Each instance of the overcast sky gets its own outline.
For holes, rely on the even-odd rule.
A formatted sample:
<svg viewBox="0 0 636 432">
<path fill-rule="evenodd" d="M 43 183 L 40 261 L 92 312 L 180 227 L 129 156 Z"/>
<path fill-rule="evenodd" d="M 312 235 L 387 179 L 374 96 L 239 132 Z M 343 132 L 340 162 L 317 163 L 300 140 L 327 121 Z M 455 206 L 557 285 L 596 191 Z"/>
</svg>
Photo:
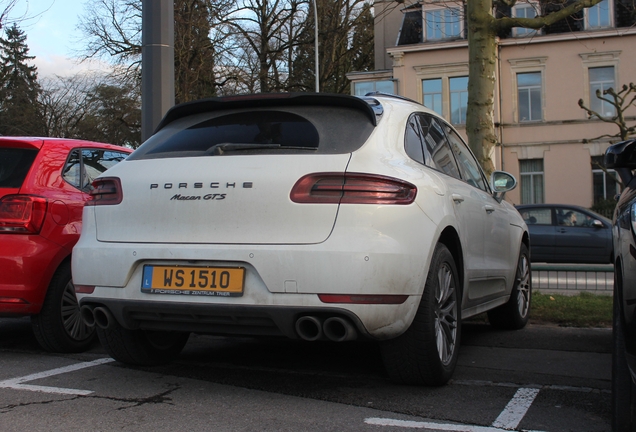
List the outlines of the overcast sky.
<svg viewBox="0 0 636 432">
<path fill-rule="evenodd" d="M 38 69 L 39 78 L 52 75 L 71 75 L 92 66 L 85 64 L 79 66 L 73 58 L 76 51 L 81 48 L 81 33 L 77 30 L 78 16 L 83 12 L 85 0 L 19 0 L 12 14 L 13 18 L 24 16 L 28 17 L 17 25 L 27 34 L 27 43 L 30 49 L 29 54 L 36 57 L 34 62 Z"/>
</svg>

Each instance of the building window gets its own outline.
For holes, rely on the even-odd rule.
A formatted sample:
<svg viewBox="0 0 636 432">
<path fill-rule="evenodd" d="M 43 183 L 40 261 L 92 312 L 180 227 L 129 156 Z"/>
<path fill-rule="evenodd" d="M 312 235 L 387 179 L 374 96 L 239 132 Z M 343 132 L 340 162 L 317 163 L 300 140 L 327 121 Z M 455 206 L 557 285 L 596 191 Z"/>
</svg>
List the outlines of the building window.
<svg viewBox="0 0 636 432">
<path fill-rule="evenodd" d="M 421 8 L 417 8 L 419 10 L 406 12 L 404 16 L 397 42 L 397 46 L 403 45 L 421 43 L 423 36 L 422 13 Z"/>
<path fill-rule="evenodd" d="M 526 160 L 520 160 L 520 175 L 521 197 L 521 203 L 525 204 L 544 203 L 544 182 L 543 159 L 528 159 Z"/>
<path fill-rule="evenodd" d="M 466 117 L 468 94 L 468 77 L 454 77 L 449 79 L 450 95 L 451 124 L 466 124 Z"/>
<path fill-rule="evenodd" d="M 434 111 L 441 116 L 443 116 L 442 95 L 442 78 L 436 79 L 428 79 L 422 80 L 423 104 L 428 108 Z"/>
<path fill-rule="evenodd" d="M 512 12 L 513 17 L 518 18 L 534 18 L 537 16 L 535 8 L 532 4 L 518 4 L 513 7 Z M 531 36 L 537 34 L 537 30 L 520 27 L 513 27 L 513 36 Z"/>
<path fill-rule="evenodd" d="M 539 121 L 542 120 L 542 87 L 541 72 L 534 72 L 530 73 L 518 73 L 517 78 L 519 122 Z"/>
<path fill-rule="evenodd" d="M 585 11 L 586 21 L 585 19 L 587 29 L 598 29 L 607 28 L 612 26 L 611 15 L 611 2 L 608 0 L 603 0 L 603 1 L 590 8 L 586 8 Z"/>
<path fill-rule="evenodd" d="M 592 158 L 593 188 L 593 198 L 595 204 L 604 200 L 613 199 L 616 195 L 620 193 L 620 185 L 617 179 L 617 173 L 613 170 L 605 169 L 604 166 L 603 156 L 596 156 Z"/>
<path fill-rule="evenodd" d="M 615 88 L 615 74 L 613 65 L 608 67 L 599 67 L 589 68 L 588 70 L 590 85 L 590 106 L 591 110 L 605 117 L 613 117 L 615 114 L 615 108 L 612 104 L 597 97 L 597 90 L 602 98 L 604 93 L 602 92 L 610 88 Z"/>
<path fill-rule="evenodd" d="M 372 81 L 354 82 L 354 94 L 357 96 L 363 96 L 371 92 L 380 92 L 389 94 L 393 94 L 395 93 L 393 80 L 383 80 L 379 81 Z"/>
<path fill-rule="evenodd" d="M 461 11 L 457 8 L 445 8 L 443 9 L 428 10 L 424 12 L 426 24 L 425 27 L 425 39 L 430 41 L 461 38 L 463 22 Z"/>
</svg>

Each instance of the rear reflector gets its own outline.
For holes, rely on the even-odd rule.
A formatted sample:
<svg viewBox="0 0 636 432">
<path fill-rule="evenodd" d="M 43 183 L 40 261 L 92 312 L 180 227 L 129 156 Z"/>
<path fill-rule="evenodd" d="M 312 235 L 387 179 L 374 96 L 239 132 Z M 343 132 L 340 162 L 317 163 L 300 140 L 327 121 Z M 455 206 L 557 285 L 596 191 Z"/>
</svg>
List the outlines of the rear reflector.
<svg viewBox="0 0 636 432">
<path fill-rule="evenodd" d="M 7 233 L 38 234 L 43 224 L 45 218 L 47 206 L 47 200 L 42 197 L 26 195 L 5 195 L 0 201 L 0 232 Z"/>
<path fill-rule="evenodd" d="M 404 205 L 413 203 L 418 190 L 415 185 L 395 178 L 373 174 L 353 173 L 315 173 L 304 176 L 296 182 L 290 194 L 290 199 L 295 203 L 368 204 L 383 204 Z"/>
<path fill-rule="evenodd" d="M 20 298 L 0 297 L 0 303 L 9 304 L 27 304 L 29 303 L 25 300 Z"/>
<path fill-rule="evenodd" d="M 358 304 L 403 304 L 407 299 L 409 295 L 353 295 L 331 294 L 319 294 L 318 297 L 324 303 L 335 303 Z"/>
<path fill-rule="evenodd" d="M 123 199 L 122 189 L 120 179 L 115 177 L 105 177 L 94 180 L 92 184 L 93 188 L 89 193 L 91 198 L 85 204 L 91 206 L 104 205 L 116 205 L 121 203 Z"/>
<path fill-rule="evenodd" d="M 95 286 L 77 285 L 78 284 L 74 285 L 75 291 L 76 293 L 87 294 L 93 294 L 94 290 L 95 290 Z"/>
</svg>

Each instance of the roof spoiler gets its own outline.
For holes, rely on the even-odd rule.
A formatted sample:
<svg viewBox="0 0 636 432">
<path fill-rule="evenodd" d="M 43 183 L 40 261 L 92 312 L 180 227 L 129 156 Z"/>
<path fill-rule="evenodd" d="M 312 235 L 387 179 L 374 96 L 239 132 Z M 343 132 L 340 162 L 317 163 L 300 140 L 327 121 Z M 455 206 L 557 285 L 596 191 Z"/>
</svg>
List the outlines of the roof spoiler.
<svg viewBox="0 0 636 432">
<path fill-rule="evenodd" d="M 326 106 L 347 107 L 359 110 L 366 114 L 371 123 L 375 126 L 377 125 L 376 116 L 372 107 L 365 101 L 357 97 L 347 95 L 320 93 L 263 93 L 258 94 L 208 98 L 177 105 L 169 109 L 157 127 L 154 133 L 180 118 L 199 113 L 221 110 L 268 107 L 301 106 Z"/>
</svg>

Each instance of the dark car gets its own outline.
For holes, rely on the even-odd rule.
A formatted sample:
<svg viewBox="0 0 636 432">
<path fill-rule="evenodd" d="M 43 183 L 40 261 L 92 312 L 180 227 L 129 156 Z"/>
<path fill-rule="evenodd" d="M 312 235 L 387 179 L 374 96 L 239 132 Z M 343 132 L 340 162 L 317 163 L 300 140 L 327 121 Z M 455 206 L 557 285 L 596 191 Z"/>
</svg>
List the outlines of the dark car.
<svg viewBox="0 0 636 432">
<path fill-rule="evenodd" d="M 629 140 L 611 146 L 605 153 L 605 167 L 617 170 L 624 187 L 615 210 L 613 221 L 613 237 L 615 252 L 614 310 L 613 329 L 612 392 L 613 410 L 612 422 L 614 431 L 636 431 L 636 262 L 636 176 L 634 171 L 636 167 L 636 140 Z"/>
<path fill-rule="evenodd" d="M 583 263 L 606 264 L 611 263 L 613 255 L 611 221 L 604 217 L 589 210 L 578 206 L 561 204 L 531 204 L 516 206 L 529 228 L 531 247 L 531 261 L 536 262 L 559 263 Z"/>
<path fill-rule="evenodd" d="M 84 203 L 88 200 L 94 178 L 128 156 L 132 150 L 113 145 L 69 139 L 13 137 L 0 137 L 0 316 L 16 317 L 30 316 L 36 338 L 44 350 L 58 352 L 76 352 L 86 350 L 94 338 L 94 330 L 84 324 L 79 315 L 79 309 L 71 276 L 71 251 L 80 236 Z"/>
</svg>

